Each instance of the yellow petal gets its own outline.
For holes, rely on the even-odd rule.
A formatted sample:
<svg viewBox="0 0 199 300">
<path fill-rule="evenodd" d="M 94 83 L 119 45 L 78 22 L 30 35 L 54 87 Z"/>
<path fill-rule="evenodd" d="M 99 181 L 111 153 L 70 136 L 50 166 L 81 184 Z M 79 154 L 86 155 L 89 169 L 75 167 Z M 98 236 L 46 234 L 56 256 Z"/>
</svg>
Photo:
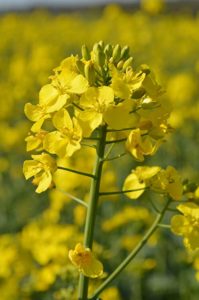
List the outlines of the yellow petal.
<svg viewBox="0 0 199 300">
<path fill-rule="evenodd" d="M 26 179 L 28 179 L 32 177 L 33 176 L 34 176 L 42 170 L 42 166 L 37 162 L 39 161 L 30 160 L 26 160 L 25 162 L 24 160 L 23 168 L 23 172 Z"/>
<path fill-rule="evenodd" d="M 52 182 L 52 176 L 50 172 L 48 171 L 44 172 L 43 172 L 41 176 L 36 177 L 34 181 L 36 182 L 40 182 L 38 184 L 38 186 L 36 190 L 37 193 L 41 193 L 47 190 L 51 184 Z"/>
<path fill-rule="evenodd" d="M 144 182 L 142 183 L 141 184 L 139 180 L 135 173 L 131 173 L 126 179 L 123 186 L 123 191 L 130 190 L 136 190 L 138 191 L 129 192 L 124 194 L 131 199 L 136 199 L 142 195 L 146 186 Z"/>
<path fill-rule="evenodd" d="M 69 90 L 70 93 L 81 94 L 85 93 L 88 88 L 88 82 L 82 75 L 78 75 L 75 77 L 76 78 L 72 80 L 71 84 L 71 88 Z"/>
<path fill-rule="evenodd" d="M 68 112 L 64 109 L 61 110 L 56 113 L 55 114 L 53 118 L 53 123 L 55 127 L 56 128 L 61 131 L 65 128 L 69 128 L 67 129 L 72 130 L 73 126 L 73 124 L 70 116 Z"/>
<path fill-rule="evenodd" d="M 46 113 L 45 108 L 39 105 L 34 105 L 30 103 L 26 103 L 28 104 L 25 104 L 24 111 L 27 118 L 32 121 L 35 122 L 42 118 L 45 114 Z"/>
<path fill-rule="evenodd" d="M 58 90 L 50 84 L 46 84 L 48 85 L 44 85 L 41 89 L 39 93 L 39 103 L 42 105 L 47 105 L 52 101 L 59 96 Z"/>
</svg>

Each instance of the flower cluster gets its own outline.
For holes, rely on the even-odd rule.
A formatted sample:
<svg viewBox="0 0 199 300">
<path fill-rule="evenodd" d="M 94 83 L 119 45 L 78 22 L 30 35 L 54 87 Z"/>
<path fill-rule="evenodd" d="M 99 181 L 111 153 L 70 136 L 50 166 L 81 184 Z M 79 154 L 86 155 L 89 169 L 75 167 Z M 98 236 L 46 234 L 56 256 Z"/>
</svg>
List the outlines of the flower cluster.
<svg viewBox="0 0 199 300">
<path fill-rule="evenodd" d="M 182 196 L 183 192 L 183 186 L 181 182 L 180 177 L 178 173 L 172 166 L 168 166 L 166 169 L 162 169 L 158 166 L 149 167 L 147 166 L 139 167 L 134 170 L 133 169 L 131 174 L 127 176 L 127 177 L 124 183 L 123 190 L 126 191 L 126 195 L 131 199 L 136 199 L 142 195 L 146 189 L 150 189 L 155 192 L 160 193 L 168 194 L 172 199 L 176 200 L 180 200 Z"/>
<path fill-rule="evenodd" d="M 176 234 L 184 237 L 184 243 L 185 247 L 189 250 L 198 250 L 199 248 L 199 207 L 196 203 L 188 202 L 187 203 L 181 204 L 176 208 L 183 214 L 181 215 L 176 215 L 172 217 L 171 223 L 171 227 L 172 231 Z"/>
<path fill-rule="evenodd" d="M 123 137 L 126 142 L 126 151 L 130 152 L 136 160 L 143 161 L 145 156 L 154 154 L 170 130 L 168 122 L 169 112 L 166 108 L 161 97 L 164 92 L 152 73 L 146 65 L 139 66 L 138 70 L 134 70 L 131 64 L 133 59 L 129 53 L 129 47 L 106 45 L 102 42 L 93 45 L 93 49 L 89 52 L 86 46 L 82 46 L 82 57 L 72 56 L 65 59 L 61 62 L 60 66 L 54 69 L 54 73 L 50 78 L 51 82 L 42 87 L 39 93 L 39 103 L 35 105 L 28 102 L 25 106 L 25 114 L 33 123 L 30 134 L 26 139 L 28 151 L 42 152 L 40 157 L 48 157 L 50 162 L 50 155 L 55 155 L 60 158 L 70 157 L 83 145 L 82 141 L 95 136 L 95 132 L 99 126 L 106 124 L 108 130 L 114 132 L 109 134 L 110 140 L 115 136 L 114 131 L 126 130 Z M 46 160 L 43 167 L 37 163 L 39 155 L 32 155 L 33 160 L 24 162 L 24 172 L 27 179 L 32 176 L 36 176 L 34 183 L 41 186 L 36 191 L 40 193 L 52 185 L 52 176 L 56 169 L 51 167 Z M 32 170 L 33 165 L 37 167 Z"/>
</svg>

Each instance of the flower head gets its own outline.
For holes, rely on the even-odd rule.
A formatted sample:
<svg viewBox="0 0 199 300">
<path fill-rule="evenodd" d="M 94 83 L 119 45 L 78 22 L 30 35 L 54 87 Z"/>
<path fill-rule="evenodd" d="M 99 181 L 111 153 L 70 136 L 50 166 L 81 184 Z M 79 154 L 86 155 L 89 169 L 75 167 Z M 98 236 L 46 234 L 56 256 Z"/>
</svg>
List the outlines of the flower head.
<svg viewBox="0 0 199 300">
<path fill-rule="evenodd" d="M 195 250 L 199 249 L 199 207 L 197 204 L 193 203 L 184 203 L 186 204 L 181 204 L 176 208 L 183 214 L 181 215 L 176 215 L 172 217 L 171 223 L 171 227 L 172 231 L 176 234 L 184 237 L 184 244 L 187 249 L 191 250 Z"/>
<path fill-rule="evenodd" d="M 24 174 L 26 179 L 28 179 L 34 176 L 33 183 L 38 186 L 36 190 L 37 193 L 40 193 L 48 189 L 52 184 L 52 174 L 56 171 L 57 167 L 55 160 L 48 154 L 44 153 L 43 153 L 39 155 L 32 155 L 33 160 L 27 160 L 24 162 L 23 169 Z"/>
<path fill-rule="evenodd" d="M 69 251 L 69 258 L 71 261 L 78 269 L 83 275 L 91 278 L 95 278 L 100 277 L 103 273 L 103 266 L 101 262 L 95 258 L 94 254 L 92 252 L 89 248 L 85 248 L 82 244 L 78 243 L 75 247 L 75 249 Z"/>
</svg>

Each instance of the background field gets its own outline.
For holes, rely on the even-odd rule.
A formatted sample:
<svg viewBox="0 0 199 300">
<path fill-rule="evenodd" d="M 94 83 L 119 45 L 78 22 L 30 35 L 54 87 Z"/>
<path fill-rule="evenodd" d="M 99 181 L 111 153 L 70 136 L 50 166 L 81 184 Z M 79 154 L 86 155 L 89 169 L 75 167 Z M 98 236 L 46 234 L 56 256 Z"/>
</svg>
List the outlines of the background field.
<svg viewBox="0 0 199 300">
<path fill-rule="evenodd" d="M 198 147 L 199 137 L 198 133 L 199 97 L 198 81 L 199 75 L 199 14 L 194 10 L 181 8 L 177 12 L 159 7 L 144 7 L 138 10 L 124 9 L 113 4 L 102 9 L 55 13 L 40 9 L 29 12 L 11 12 L 0 15 L 0 89 L 1 93 L 0 100 L 0 294 L 2 300 L 30 300 L 72 299 L 78 275 L 68 262 L 67 249 L 73 247 L 75 241 L 82 238 L 83 218 L 85 212 L 56 190 L 39 195 L 35 194 L 33 185 L 25 180 L 22 173 L 22 162 L 29 156 L 26 152 L 24 139 L 31 125 L 22 112 L 25 102 L 37 103 L 39 88 L 47 83 L 54 67 L 58 66 L 61 60 L 72 53 L 79 54 L 82 43 L 90 47 L 97 41 L 103 40 L 108 43 L 130 45 L 135 67 L 142 63 L 148 64 L 156 74 L 158 79 L 167 91 L 166 97 L 170 102 L 173 110 L 170 122 L 175 129 L 168 142 L 164 144 L 153 158 L 146 160 L 146 164 L 163 166 L 172 165 L 180 171 L 184 180 L 188 177 L 197 182 L 199 165 Z M 119 290 L 111 289 L 104 294 L 104 300 L 121 299 L 132 300 L 163 300 L 172 299 L 179 300 L 198 300 L 199 288 L 192 265 L 192 257 L 186 254 L 180 238 L 172 236 L 169 230 L 156 234 L 137 260 L 113 283 Z M 128 208 L 143 207 L 146 199 L 141 199 L 141 204 L 124 198 L 114 198 L 102 200 L 100 211 L 104 226 L 97 226 L 96 237 L 96 250 L 104 262 L 106 271 L 110 272 L 137 242 L 140 234 L 150 222 L 152 216 L 146 203 L 146 210 L 141 212 L 139 220 L 127 215 Z M 124 178 L 134 166 L 128 158 L 124 158 L 115 166 L 107 170 L 103 186 L 121 187 Z M 62 189 L 79 194 L 83 193 L 87 197 L 87 183 L 75 176 L 65 178 L 61 176 L 58 180 Z M 82 162 L 82 169 L 90 169 L 93 153 L 77 155 L 70 165 L 76 165 L 79 158 Z M 112 237 L 107 240 L 107 233 Z M 195 269 L 199 268 L 195 262 Z M 117 215 L 120 210 L 123 214 Z M 114 214 L 117 218 L 113 219 Z"/>
</svg>

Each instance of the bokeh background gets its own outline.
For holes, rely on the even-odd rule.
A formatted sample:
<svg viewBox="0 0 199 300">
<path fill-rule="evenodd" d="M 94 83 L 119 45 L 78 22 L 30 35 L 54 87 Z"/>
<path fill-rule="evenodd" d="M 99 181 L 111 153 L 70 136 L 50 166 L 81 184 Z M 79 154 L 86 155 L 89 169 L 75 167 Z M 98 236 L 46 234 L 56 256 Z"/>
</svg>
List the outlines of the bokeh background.
<svg viewBox="0 0 199 300">
<path fill-rule="evenodd" d="M 37 103 L 39 88 L 47 83 L 54 67 L 58 66 L 61 60 L 72 53 L 79 54 L 82 43 L 91 47 L 97 41 L 103 40 L 108 43 L 127 45 L 131 47 L 135 67 L 143 63 L 149 65 L 167 92 L 166 97 L 172 106 L 171 123 L 175 129 L 171 136 L 154 157 L 146 160 L 146 164 L 163 166 L 172 165 L 178 169 L 184 179 L 189 178 L 194 181 L 198 182 L 199 157 L 198 153 L 199 137 L 199 91 L 198 87 L 199 75 L 199 1 L 179 1 L 147 0 L 143 1 L 57 0 L 9 0 L 0 2 L 0 187 L 0 294 L 2 300 L 63 300 L 76 299 L 75 290 L 78 275 L 68 261 L 66 250 L 82 239 L 83 222 L 85 210 L 74 204 L 63 194 L 55 190 L 39 195 L 35 194 L 33 185 L 25 180 L 22 173 L 23 160 L 29 157 L 26 152 L 24 139 L 31 125 L 22 112 L 25 102 Z M 169 299 L 182 300 L 196 300 L 199 296 L 199 287 L 197 279 L 199 268 L 199 259 L 185 252 L 181 239 L 171 235 L 168 229 L 152 237 L 145 250 L 139 256 L 102 296 L 102 300 L 132 300 L 165 300 Z M 126 198 L 112 198 L 102 200 L 96 235 L 96 251 L 103 261 L 107 272 L 111 271 L 127 254 L 139 240 L 142 233 L 152 221 L 153 215 L 145 198 L 137 204 Z M 106 168 L 103 187 L 120 188 L 125 177 L 135 164 L 127 158 L 123 158 L 118 164 Z M 61 189 L 87 198 L 89 181 L 68 174 L 59 176 L 57 180 Z M 83 171 L 92 168 L 92 152 L 87 153 L 83 152 L 67 163 L 74 167 L 81 166 Z M 111 238 L 107 239 L 107 233 Z"/>
</svg>

